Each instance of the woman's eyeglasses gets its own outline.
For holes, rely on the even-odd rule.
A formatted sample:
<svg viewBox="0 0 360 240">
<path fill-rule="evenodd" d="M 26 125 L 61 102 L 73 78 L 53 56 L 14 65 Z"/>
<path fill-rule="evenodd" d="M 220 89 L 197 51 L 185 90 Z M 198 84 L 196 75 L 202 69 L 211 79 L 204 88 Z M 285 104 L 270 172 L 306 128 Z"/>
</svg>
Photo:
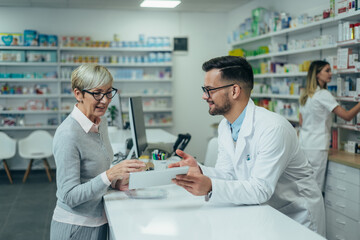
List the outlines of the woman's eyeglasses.
<svg viewBox="0 0 360 240">
<path fill-rule="evenodd" d="M 108 99 L 112 99 L 116 94 L 118 90 L 116 88 L 112 88 L 112 90 L 108 92 L 104 93 L 98 92 L 91 92 L 87 90 L 81 90 L 84 92 L 88 93 L 92 95 L 96 101 L 101 101 L 105 95 Z"/>
</svg>

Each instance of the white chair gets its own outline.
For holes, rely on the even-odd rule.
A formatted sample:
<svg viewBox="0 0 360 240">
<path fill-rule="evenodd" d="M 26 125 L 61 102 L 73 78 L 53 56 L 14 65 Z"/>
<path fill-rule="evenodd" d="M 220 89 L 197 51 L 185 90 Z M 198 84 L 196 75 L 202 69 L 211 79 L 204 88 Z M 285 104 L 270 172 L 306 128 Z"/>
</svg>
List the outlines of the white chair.
<svg viewBox="0 0 360 240">
<path fill-rule="evenodd" d="M 13 183 L 13 181 L 7 164 L 6 159 L 9 159 L 15 156 L 16 152 L 16 140 L 15 140 L 11 138 L 6 134 L 2 132 L 0 132 L 0 162 L 3 161 L 3 164 L 8 178 L 11 184 Z"/>
<path fill-rule="evenodd" d="M 218 154 L 218 139 L 217 137 L 213 137 L 209 142 L 207 148 L 206 156 L 205 157 L 204 166 L 214 167 L 215 166 Z"/>
<path fill-rule="evenodd" d="M 53 155 L 52 150 L 52 146 L 53 138 L 47 131 L 41 130 L 37 130 L 32 132 L 29 136 L 23 139 L 19 140 L 19 155 L 23 158 L 30 159 L 30 162 L 24 176 L 23 181 L 25 183 L 29 174 L 34 160 L 37 159 L 42 159 L 44 164 L 45 170 L 50 183 L 52 181 L 50 169 L 47 159 Z"/>
</svg>

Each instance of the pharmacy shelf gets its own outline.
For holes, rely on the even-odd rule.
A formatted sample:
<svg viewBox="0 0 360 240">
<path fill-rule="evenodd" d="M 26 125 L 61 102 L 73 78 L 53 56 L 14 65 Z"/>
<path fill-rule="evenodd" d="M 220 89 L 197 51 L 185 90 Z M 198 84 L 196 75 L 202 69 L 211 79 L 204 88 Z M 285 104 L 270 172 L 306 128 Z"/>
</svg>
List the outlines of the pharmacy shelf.
<svg viewBox="0 0 360 240">
<path fill-rule="evenodd" d="M 132 93 L 128 93 L 124 94 L 120 93 L 121 98 L 126 98 L 138 96 L 145 98 L 155 97 L 156 98 L 167 97 L 171 97 L 174 95 L 170 93 L 164 94 L 150 94 Z M 74 98 L 74 95 L 72 94 L 61 94 L 60 97 L 65 98 Z"/>
<path fill-rule="evenodd" d="M 360 44 L 360 40 L 356 39 L 351 40 L 338 42 L 337 41 L 337 46 L 340 47 L 348 47 L 355 46 L 359 44 Z"/>
<path fill-rule="evenodd" d="M 12 126 L 0 127 L 0 130 L 4 131 L 15 130 L 36 130 L 40 129 L 45 130 L 53 130 L 57 128 L 58 126 L 47 125 L 43 125 L 41 126 Z"/>
<path fill-rule="evenodd" d="M 106 67 L 171 67 L 173 66 L 172 62 L 165 62 L 163 63 L 126 63 L 122 64 L 116 63 L 96 63 L 99 64 Z M 60 63 L 59 66 L 62 67 L 72 67 L 79 66 L 85 63 Z M 57 65 L 56 63 L 55 65 Z"/>
<path fill-rule="evenodd" d="M 298 100 L 300 96 L 298 95 L 290 95 L 274 94 L 269 94 L 257 93 L 253 93 L 252 92 L 251 97 L 256 98 L 268 98 L 285 99 L 291 99 Z"/>
<path fill-rule="evenodd" d="M 130 82 L 137 83 L 143 83 L 164 82 L 173 82 L 173 79 L 169 78 L 159 79 L 151 78 L 149 79 L 114 79 L 114 82 L 119 83 L 123 82 L 124 83 L 132 83 Z M 69 79 L 59 79 L 60 82 L 71 83 L 71 80 Z M 1 83 L 1 78 L 0 81 Z"/>
<path fill-rule="evenodd" d="M 145 98 L 156 97 L 156 98 L 165 97 L 171 97 L 174 95 L 170 93 L 158 94 L 149 94 L 133 93 L 128 93 L 124 94 L 120 93 L 120 95 L 122 98 L 126 98 L 138 96 Z"/>
<path fill-rule="evenodd" d="M 56 98 L 60 96 L 59 94 L 0 94 L 0 98 L 14 99 L 17 98 L 29 98 L 27 99 L 33 98 L 37 99 L 42 98 Z"/>
<path fill-rule="evenodd" d="M 358 97 L 337 97 L 335 98 L 339 101 L 350 102 L 359 102 L 360 100 L 360 96 L 356 96 Z"/>
<path fill-rule="evenodd" d="M 59 112 L 56 110 L 3 110 L 5 111 L 0 111 L 0 114 L 56 114 Z"/>
<path fill-rule="evenodd" d="M 306 48 L 293 50 L 289 50 L 281 52 L 277 52 L 265 54 L 258 55 L 256 56 L 250 56 L 246 58 L 249 62 L 250 61 L 261 59 L 274 57 L 281 56 L 286 56 L 295 54 L 299 54 L 316 51 L 331 49 L 336 49 L 337 47 L 336 43 L 331 45 L 327 45 L 315 47 Z"/>
<path fill-rule="evenodd" d="M 155 47 L 113 48 L 70 47 L 35 47 L 13 46 L 1 46 L 0 50 L 34 50 L 55 51 L 57 54 L 57 62 L 0 62 L 0 67 L 3 67 L 8 72 L 29 72 L 29 68 L 36 67 L 41 68 L 50 67 L 51 71 L 56 71 L 58 76 L 70 72 L 69 68 L 74 68 L 84 63 L 73 63 L 61 62 L 61 53 L 71 54 L 74 53 L 94 55 L 132 55 L 137 56 L 142 53 L 147 54 L 154 52 L 172 52 L 172 47 Z M 122 98 L 127 98 L 133 96 L 141 96 L 145 98 L 172 98 L 172 93 L 161 94 L 160 92 L 169 91 L 168 86 L 173 82 L 173 78 L 167 76 L 167 78 L 160 78 L 158 72 L 168 68 L 173 68 L 173 62 L 134 63 L 98 63 L 112 70 L 124 68 L 141 68 L 149 75 L 144 79 L 114 79 L 114 85 L 125 89 L 128 85 L 132 87 L 134 83 L 142 86 L 146 83 L 151 84 L 156 83 L 160 83 L 156 94 L 150 94 L 134 93 L 130 94 L 125 90 L 126 94 L 121 95 Z M 1 105 L 5 105 L 8 98 L 10 102 L 13 99 L 21 100 L 24 106 L 27 100 L 32 99 L 41 99 L 42 103 L 46 99 L 51 100 L 51 104 L 56 104 L 61 107 L 63 103 L 67 103 L 70 99 L 74 100 L 73 94 L 67 94 L 63 93 L 61 94 L 0 94 Z M 39 83 L 52 84 L 52 88 L 57 89 L 51 92 L 62 92 L 66 83 L 71 83 L 70 76 L 66 78 L 39 79 L 33 78 L 29 79 L 23 78 L 0 78 L 0 85 L 7 83 L 18 83 L 22 84 L 31 83 Z M 0 111 L 0 118 L 8 114 L 34 115 L 40 118 L 48 114 L 57 114 L 57 121 L 61 122 L 63 114 L 68 114 L 72 110 L 62 110 L 49 111 L 7 110 Z M 57 126 L 39 126 L 9 127 L 0 127 L 0 129 L 7 130 L 55 129 Z M 143 112 L 159 113 L 167 112 L 172 116 L 173 108 L 164 108 L 162 109 L 152 109 L 146 110 Z M 154 125 L 154 127 L 170 127 L 174 125 L 172 124 L 162 124 Z M 166 83 L 165 89 L 163 89 L 161 83 Z"/>
<path fill-rule="evenodd" d="M 59 50 L 62 51 L 77 51 L 96 52 L 171 52 L 173 48 L 169 47 L 132 47 L 134 48 L 126 47 L 128 48 L 122 47 L 118 47 L 120 48 L 114 47 L 105 48 L 103 47 L 60 47 Z"/>
<path fill-rule="evenodd" d="M 48 47 L 32 46 L 0 46 L 0 50 L 45 50 L 49 51 L 50 50 L 54 51 L 58 50 L 58 47 Z"/>
<path fill-rule="evenodd" d="M 149 113 L 164 112 L 171 112 L 174 110 L 171 108 L 150 108 L 152 109 L 148 108 L 143 108 L 143 112 L 145 113 Z M 129 113 L 127 112 L 130 110 L 126 109 L 121 110 L 125 113 Z"/>
<path fill-rule="evenodd" d="M 255 79 L 268 78 L 285 77 L 303 77 L 307 75 L 307 72 L 298 72 L 296 73 L 273 73 L 259 74 L 255 74 L 254 77 Z"/>
<path fill-rule="evenodd" d="M 58 63 L 56 62 L 22 62 L 0 62 L 0 66 L 11 66 L 28 67 L 57 67 L 58 65 Z"/>
<path fill-rule="evenodd" d="M 7 83 L 14 82 L 30 82 L 43 83 L 47 83 L 56 82 L 59 80 L 55 78 L 47 78 L 49 79 L 41 78 L 43 79 L 35 78 L 0 78 L 0 82 L 9 82 Z"/>
<path fill-rule="evenodd" d="M 338 24 L 339 20 L 354 20 L 360 16 L 360 11 L 353 11 L 355 12 L 341 14 L 335 17 L 325 19 L 315 22 L 293 28 L 284 29 L 279 31 L 273 32 L 255 37 L 242 40 L 235 42 L 231 44 L 231 48 L 235 48 L 249 43 L 253 43 L 261 40 L 266 39 L 277 36 L 285 35 L 293 33 L 299 33 L 305 31 L 307 32 L 312 30 L 313 29 L 323 26 L 324 27 L 328 27 L 333 26 Z"/>
<path fill-rule="evenodd" d="M 114 79 L 114 82 L 120 82 L 129 83 L 134 82 L 138 83 L 157 82 L 173 82 L 173 79 Z"/>
<path fill-rule="evenodd" d="M 356 125 L 339 124 L 334 123 L 333 123 L 332 127 L 339 128 L 347 129 L 350 130 L 355 131 L 359 131 L 360 133 L 360 124 Z"/>
<path fill-rule="evenodd" d="M 355 68 L 351 68 L 349 69 L 343 69 L 335 70 L 334 69 L 333 74 L 353 74 L 360 73 L 360 69 Z"/>
</svg>

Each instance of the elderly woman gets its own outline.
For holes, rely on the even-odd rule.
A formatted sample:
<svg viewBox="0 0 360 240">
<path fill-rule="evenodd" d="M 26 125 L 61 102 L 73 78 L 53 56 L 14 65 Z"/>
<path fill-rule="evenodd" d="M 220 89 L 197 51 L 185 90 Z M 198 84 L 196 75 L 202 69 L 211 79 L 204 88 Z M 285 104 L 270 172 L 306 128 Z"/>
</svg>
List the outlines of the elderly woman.
<svg viewBox="0 0 360 240">
<path fill-rule="evenodd" d="M 57 203 L 51 224 L 50 240 L 67 239 L 107 239 L 107 221 L 103 205 L 103 197 L 111 183 L 119 179 L 128 179 L 129 172 L 140 171 L 145 167 L 144 163 L 138 160 L 126 160 L 108 169 L 113 159 L 113 153 L 108 136 L 106 119 L 104 115 L 112 98 L 116 95 L 117 89 L 112 87 L 113 79 L 109 71 L 104 67 L 93 64 L 84 64 L 74 70 L 71 77 L 72 87 L 77 103 L 71 113 L 58 128 L 54 136 L 53 151 L 57 169 Z"/>
</svg>

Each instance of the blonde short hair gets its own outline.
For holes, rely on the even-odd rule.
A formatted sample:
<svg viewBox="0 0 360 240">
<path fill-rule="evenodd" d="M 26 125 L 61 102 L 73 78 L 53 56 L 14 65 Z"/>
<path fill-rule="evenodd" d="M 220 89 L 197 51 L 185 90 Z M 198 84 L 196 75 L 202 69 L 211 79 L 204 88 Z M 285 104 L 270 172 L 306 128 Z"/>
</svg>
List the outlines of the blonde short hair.
<svg viewBox="0 0 360 240">
<path fill-rule="evenodd" d="M 110 84 L 112 85 L 113 81 L 113 77 L 109 71 L 106 67 L 95 64 L 90 64 L 86 63 L 88 64 L 83 64 L 75 69 L 72 73 L 71 76 L 71 82 L 73 91 L 76 88 L 81 91 L 91 89 Z"/>
</svg>

